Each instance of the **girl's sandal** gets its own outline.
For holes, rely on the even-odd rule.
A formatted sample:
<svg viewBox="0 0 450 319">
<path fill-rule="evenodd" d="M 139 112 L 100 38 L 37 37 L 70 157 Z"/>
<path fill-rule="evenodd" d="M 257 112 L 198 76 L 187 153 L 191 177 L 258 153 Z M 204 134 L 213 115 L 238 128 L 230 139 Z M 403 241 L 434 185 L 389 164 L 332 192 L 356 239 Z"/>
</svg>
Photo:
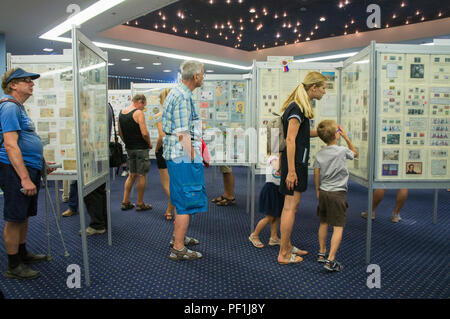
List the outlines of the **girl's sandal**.
<svg viewBox="0 0 450 319">
<path fill-rule="evenodd" d="M 264 244 L 260 241 L 259 237 L 253 237 L 251 234 L 249 237 L 250 242 L 257 248 L 263 248 L 264 246 Z"/>
<path fill-rule="evenodd" d="M 230 206 L 235 204 L 235 198 L 231 199 L 230 199 L 223 197 L 222 196 L 223 200 L 215 203 L 217 204 L 215 205 L 220 206 Z"/>
</svg>

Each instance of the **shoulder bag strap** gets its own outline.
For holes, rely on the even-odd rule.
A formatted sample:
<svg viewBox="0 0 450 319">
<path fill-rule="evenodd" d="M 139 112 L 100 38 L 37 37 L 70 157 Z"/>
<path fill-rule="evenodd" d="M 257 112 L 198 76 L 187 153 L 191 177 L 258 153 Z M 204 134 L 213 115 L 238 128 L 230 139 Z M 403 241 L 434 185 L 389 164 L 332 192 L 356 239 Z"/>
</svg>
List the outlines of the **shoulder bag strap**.
<svg viewBox="0 0 450 319">
<path fill-rule="evenodd" d="M 19 111 L 22 111 L 21 106 L 21 104 L 17 101 L 14 99 L 9 98 L 5 98 L 0 100 L 0 104 L 3 103 L 7 102 L 11 102 L 15 104 L 19 107 Z M 0 143 L 0 148 L 2 147 L 3 143 L 3 138 Z"/>
</svg>

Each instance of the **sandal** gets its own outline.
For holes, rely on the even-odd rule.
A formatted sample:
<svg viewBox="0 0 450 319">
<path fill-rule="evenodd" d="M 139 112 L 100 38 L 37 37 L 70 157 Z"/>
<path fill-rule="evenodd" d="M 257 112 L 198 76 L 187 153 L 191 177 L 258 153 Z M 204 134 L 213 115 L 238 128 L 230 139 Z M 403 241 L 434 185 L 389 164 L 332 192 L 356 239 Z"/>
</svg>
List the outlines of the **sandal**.
<svg viewBox="0 0 450 319">
<path fill-rule="evenodd" d="M 224 198 L 223 196 L 220 196 L 211 200 L 212 203 L 216 203 L 221 201 L 225 199 Z"/>
<path fill-rule="evenodd" d="M 170 259 L 174 261 L 181 260 L 193 260 L 202 258 L 202 254 L 198 252 L 192 251 L 184 247 L 181 251 L 175 250 L 177 249 L 172 248 L 170 253 L 169 258 Z"/>
<path fill-rule="evenodd" d="M 168 209 L 167 209 L 164 216 L 166 220 L 170 220 L 169 221 L 173 219 L 173 217 L 172 212 Z"/>
<path fill-rule="evenodd" d="M 131 209 L 135 207 L 135 205 L 130 202 L 126 202 L 128 203 L 122 203 L 121 206 L 121 210 L 127 210 Z"/>
<path fill-rule="evenodd" d="M 317 262 L 321 263 L 325 263 L 328 258 L 327 254 L 325 253 L 327 252 L 323 253 L 319 252 L 318 255 Z"/>
<path fill-rule="evenodd" d="M 186 246 L 196 245 L 200 243 L 199 242 L 197 239 L 186 236 L 185 235 L 184 244 Z M 169 243 L 171 247 L 172 246 L 173 247 L 175 239 L 173 235 Z"/>
<path fill-rule="evenodd" d="M 217 204 L 215 205 L 220 206 L 230 206 L 235 204 L 235 198 L 231 199 L 230 199 L 223 197 L 223 200 L 215 203 Z"/>
<path fill-rule="evenodd" d="M 298 248 L 294 246 L 293 245 L 292 254 L 294 254 L 300 256 L 302 256 L 308 254 L 308 252 L 303 250 L 301 250 Z"/>
<path fill-rule="evenodd" d="M 263 248 L 264 246 L 264 244 L 260 241 L 259 237 L 250 235 L 249 238 L 250 242 L 257 248 Z"/>
<path fill-rule="evenodd" d="M 150 210 L 152 209 L 152 205 L 144 203 L 140 205 L 136 205 L 136 211 L 143 211 Z"/>
<path fill-rule="evenodd" d="M 270 238 L 269 243 L 268 242 L 269 246 L 279 246 L 280 244 L 280 240 L 278 239 L 274 239 Z"/>
<path fill-rule="evenodd" d="M 286 265 L 295 263 L 299 263 L 303 261 L 303 258 L 295 254 L 291 254 L 291 257 L 289 261 L 287 262 L 282 262 L 278 261 L 279 264 L 282 265 Z"/>
</svg>

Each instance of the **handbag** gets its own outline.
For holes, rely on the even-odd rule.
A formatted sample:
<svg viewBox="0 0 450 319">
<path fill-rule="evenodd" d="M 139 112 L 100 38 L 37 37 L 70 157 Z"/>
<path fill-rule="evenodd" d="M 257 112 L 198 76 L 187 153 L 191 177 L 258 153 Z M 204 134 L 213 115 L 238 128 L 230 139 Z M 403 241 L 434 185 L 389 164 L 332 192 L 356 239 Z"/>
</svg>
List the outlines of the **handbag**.
<svg viewBox="0 0 450 319">
<path fill-rule="evenodd" d="M 205 142 L 202 137 L 202 145 L 201 150 L 203 161 L 204 166 L 207 168 L 209 167 L 209 164 L 211 159 L 207 146 Z"/>
<path fill-rule="evenodd" d="M 110 108 L 111 108 L 113 121 L 114 133 L 114 142 L 110 142 L 109 145 L 109 163 L 110 167 L 120 167 L 122 163 L 123 150 L 122 146 L 118 141 L 117 132 L 116 134 L 115 117 L 114 112 L 112 107 L 110 103 L 108 103 Z"/>
</svg>

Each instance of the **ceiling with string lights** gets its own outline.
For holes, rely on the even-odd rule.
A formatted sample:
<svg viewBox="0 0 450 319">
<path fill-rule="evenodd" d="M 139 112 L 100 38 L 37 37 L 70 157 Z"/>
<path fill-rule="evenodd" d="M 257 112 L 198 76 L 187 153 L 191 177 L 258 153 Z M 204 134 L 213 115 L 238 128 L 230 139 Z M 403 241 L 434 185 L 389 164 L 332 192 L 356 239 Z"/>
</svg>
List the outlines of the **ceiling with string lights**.
<svg viewBox="0 0 450 319">
<path fill-rule="evenodd" d="M 446 0 L 305 0 L 181 0 L 172 4 L 125 23 L 125 25 L 174 35 L 249 51 L 264 49 L 285 45 L 361 32 L 370 31 L 367 25 L 367 19 L 373 11 L 367 12 L 367 8 L 371 3 L 380 6 L 381 19 L 380 28 L 386 28 L 399 26 L 444 18 L 448 17 L 450 2 Z"/>
</svg>

